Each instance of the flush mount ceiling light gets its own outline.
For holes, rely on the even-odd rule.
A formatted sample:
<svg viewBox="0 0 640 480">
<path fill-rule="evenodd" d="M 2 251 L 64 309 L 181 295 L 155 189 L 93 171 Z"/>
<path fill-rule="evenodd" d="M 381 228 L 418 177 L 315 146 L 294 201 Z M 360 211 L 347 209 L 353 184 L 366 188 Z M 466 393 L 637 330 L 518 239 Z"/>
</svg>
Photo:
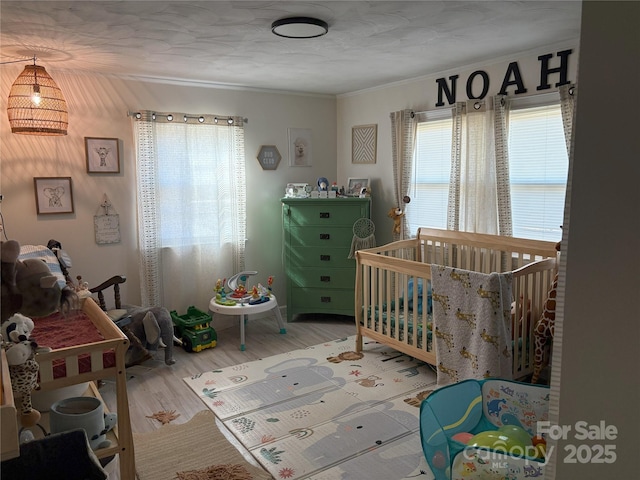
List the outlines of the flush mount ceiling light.
<svg viewBox="0 0 640 480">
<path fill-rule="evenodd" d="M 328 24 L 324 21 L 310 17 L 292 17 L 288 18 L 283 18 L 272 23 L 271 30 L 276 35 L 287 38 L 298 38 L 302 39 L 313 38 L 325 35 L 328 31 Z"/>
<path fill-rule="evenodd" d="M 36 57 L 33 56 L 33 65 L 27 65 L 22 73 L 17 77 L 10 90 L 7 105 L 7 111 L 12 133 L 32 135 L 67 135 L 68 117 L 66 102 L 62 92 L 55 82 L 42 66 L 36 65 Z"/>
</svg>

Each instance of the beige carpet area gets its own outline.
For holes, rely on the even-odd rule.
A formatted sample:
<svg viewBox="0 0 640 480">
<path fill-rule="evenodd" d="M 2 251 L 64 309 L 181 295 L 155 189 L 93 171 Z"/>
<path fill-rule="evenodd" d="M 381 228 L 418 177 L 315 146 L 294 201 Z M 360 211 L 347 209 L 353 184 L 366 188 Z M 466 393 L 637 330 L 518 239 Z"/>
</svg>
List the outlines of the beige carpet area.
<svg viewBox="0 0 640 480">
<path fill-rule="evenodd" d="M 178 473 L 196 470 L 203 470 L 215 465 L 242 465 L 251 475 L 252 480 L 271 480 L 273 477 L 262 469 L 247 462 L 242 455 L 223 435 L 215 423 L 215 416 L 211 411 L 207 410 L 198 413 L 190 420 L 182 424 L 169 424 L 163 425 L 153 432 L 133 434 L 137 475 L 139 480 L 174 480 L 179 478 Z M 194 477 L 192 478 L 226 478 L 228 477 Z"/>
</svg>

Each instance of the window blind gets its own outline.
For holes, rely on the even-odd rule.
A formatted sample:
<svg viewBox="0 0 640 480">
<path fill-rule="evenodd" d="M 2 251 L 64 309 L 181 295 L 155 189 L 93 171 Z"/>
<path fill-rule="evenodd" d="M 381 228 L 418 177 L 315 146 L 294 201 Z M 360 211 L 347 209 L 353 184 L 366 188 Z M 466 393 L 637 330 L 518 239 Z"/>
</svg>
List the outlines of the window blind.
<svg viewBox="0 0 640 480">
<path fill-rule="evenodd" d="M 447 208 L 451 161 L 452 129 L 452 118 L 445 118 L 419 123 L 417 128 L 415 158 L 414 163 L 414 180 L 411 195 L 412 200 L 407 209 L 406 218 L 411 235 L 415 235 L 419 227 L 431 227 L 447 229 Z"/>
<path fill-rule="evenodd" d="M 515 109 L 509 113 L 509 160 L 512 206 L 513 235 L 517 237 L 554 241 L 561 240 L 561 228 L 564 212 L 564 205 L 568 168 L 568 161 L 560 108 L 559 104 L 538 107 Z"/>
</svg>

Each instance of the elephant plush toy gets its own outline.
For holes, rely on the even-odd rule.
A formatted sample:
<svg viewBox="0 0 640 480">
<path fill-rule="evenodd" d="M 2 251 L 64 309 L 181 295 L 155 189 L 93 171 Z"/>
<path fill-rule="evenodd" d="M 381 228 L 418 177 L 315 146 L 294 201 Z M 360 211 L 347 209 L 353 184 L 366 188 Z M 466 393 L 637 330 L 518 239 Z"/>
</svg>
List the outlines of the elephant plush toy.
<svg viewBox="0 0 640 480">
<path fill-rule="evenodd" d="M 156 352 L 159 346 L 164 346 L 164 358 L 165 364 L 170 365 L 175 363 L 173 356 L 173 334 L 174 336 L 173 323 L 169 311 L 163 307 L 137 307 L 129 312 L 131 318 L 131 322 L 127 327 L 135 337 L 140 340 L 143 348 L 151 352 Z M 128 354 L 127 364 L 141 363 L 139 362 L 145 358 L 137 358 L 141 353 L 140 349 L 135 350 L 132 349 Z"/>
</svg>

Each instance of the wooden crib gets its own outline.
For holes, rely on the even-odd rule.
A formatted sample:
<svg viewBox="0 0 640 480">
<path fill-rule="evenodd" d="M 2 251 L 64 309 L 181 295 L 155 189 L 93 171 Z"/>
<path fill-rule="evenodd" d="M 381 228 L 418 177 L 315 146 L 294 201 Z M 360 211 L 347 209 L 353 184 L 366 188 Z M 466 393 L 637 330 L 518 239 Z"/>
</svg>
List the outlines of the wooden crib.
<svg viewBox="0 0 640 480">
<path fill-rule="evenodd" d="M 534 331 L 536 320 L 540 317 L 547 294 L 557 269 L 557 253 L 554 242 L 541 241 L 502 236 L 424 228 L 420 228 L 415 239 L 396 241 L 380 247 L 360 250 L 356 252 L 355 317 L 357 330 L 356 351 L 362 351 L 364 336 L 435 366 L 438 366 L 432 334 L 431 314 L 428 307 L 428 292 L 431 276 L 431 265 L 435 264 L 483 273 L 513 272 L 513 295 L 511 328 L 513 351 L 513 379 L 522 379 L 532 373 L 534 364 Z"/>
</svg>

